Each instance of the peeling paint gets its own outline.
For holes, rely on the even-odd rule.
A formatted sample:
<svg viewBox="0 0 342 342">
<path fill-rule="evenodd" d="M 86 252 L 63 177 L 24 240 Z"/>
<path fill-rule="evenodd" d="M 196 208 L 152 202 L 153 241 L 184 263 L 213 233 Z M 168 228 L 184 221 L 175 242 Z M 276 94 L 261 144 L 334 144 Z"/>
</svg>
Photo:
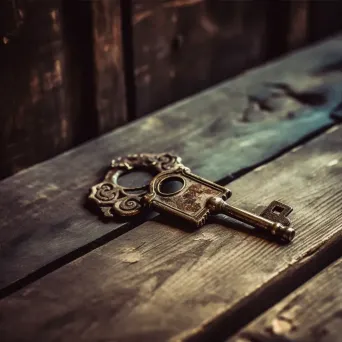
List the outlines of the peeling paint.
<svg viewBox="0 0 342 342">
<path fill-rule="evenodd" d="M 296 147 L 295 146 L 292 150 L 291 148 L 291 152 L 293 152 L 293 153 L 298 151 L 305 145 L 300 145 Z"/>
<path fill-rule="evenodd" d="M 271 326 L 272 332 L 276 335 L 283 335 L 291 331 L 292 329 L 292 324 L 289 322 L 280 318 L 275 318 L 272 322 Z"/>
<path fill-rule="evenodd" d="M 19 17 L 22 19 L 24 19 L 24 11 L 21 9 L 19 9 L 18 12 Z"/>
<path fill-rule="evenodd" d="M 173 13 L 171 17 L 171 22 L 173 23 L 177 23 L 178 21 L 178 17 L 176 13 Z"/>
<path fill-rule="evenodd" d="M 201 3 L 203 3 L 203 0 L 175 0 L 163 4 L 163 7 L 167 8 L 182 7 L 195 5 Z"/>
<path fill-rule="evenodd" d="M 254 172 L 258 172 L 264 169 L 267 165 L 268 164 L 263 164 L 265 165 L 262 165 L 254 169 Z"/>
<path fill-rule="evenodd" d="M 338 125 L 336 125 L 332 127 L 326 131 L 326 134 L 330 134 L 334 132 L 340 128 L 340 126 Z"/>
<path fill-rule="evenodd" d="M 210 232 L 202 232 L 204 233 L 200 233 L 197 237 L 194 238 L 195 241 L 202 241 L 200 240 L 207 241 L 213 241 L 217 239 L 215 238 L 217 238 L 215 234 Z"/>
<path fill-rule="evenodd" d="M 34 104 L 38 102 L 41 98 L 42 97 L 40 81 L 38 76 L 38 72 L 34 70 L 31 73 L 30 87 L 31 99 L 32 104 Z"/>
<path fill-rule="evenodd" d="M 59 187 L 53 183 L 50 183 L 40 191 L 37 193 L 36 198 L 37 199 L 46 199 L 50 197 L 50 192 L 53 192 L 59 190 Z"/>
<path fill-rule="evenodd" d="M 117 44 L 112 44 L 112 52 L 114 64 L 117 69 L 121 68 L 121 47 L 119 43 Z M 115 20 L 112 26 L 112 32 L 113 38 L 115 42 L 121 42 L 121 24 L 120 20 Z"/>
<path fill-rule="evenodd" d="M 141 253 L 134 251 L 136 252 L 131 252 L 120 256 L 120 260 L 126 263 L 136 263 L 141 260 Z"/>
<path fill-rule="evenodd" d="M 52 20 L 52 28 L 55 33 L 59 33 L 60 29 L 60 24 L 58 19 L 59 13 L 57 9 L 54 9 L 50 12 L 50 16 Z"/>
<path fill-rule="evenodd" d="M 51 71 L 45 72 L 44 77 L 43 75 L 44 80 L 44 84 L 43 87 L 44 91 L 49 91 L 62 85 L 62 74 L 61 61 L 57 59 L 54 64 L 54 69 Z"/>
<path fill-rule="evenodd" d="M 236 341 L 237 342 L 251 342 L 251 340 L 244 337 L 238 337 Z"/>
<path fill-rule="evenodd" d="M 143 121 L 141 123 L 140 129 L 143 130 L 155 130 L 162 129 L 164 125 L 164 123 L 160 118 L 153 116 L 147 118 Z"/>
<path fill-rule="evenodd" d="M 147 10 L 136 14 L 135 16 L 134 14 L 133 21 L 133 25 L 135 25 L 146 19 L 152 15 L 154 13 L 150 10 Z"/>
<path fill-rule="evenodd" d="M 149 71 L 149 65 L 145 64 L 147 65 L 144 65 L 140 67 L 138 67 L 136 68 L 134 74 L 135 72 L 135 76 L 139 76 L 144 73 L 148 71 Z"/>
<path fill-rule="evenodd" d="M 337 159 L 335 159 L 331 161 L 328 163 L 329 168 L 330 167 L 337 165 L 339 162 L 339 160 Z"/>
<path fill-rule="evenodd" d="M 213 36 L 219 33 L 220 30 L 218 26 L 207 17 L 205 16 L 204 15 L 201 19 L 201 25 L 207 33 L 208 33 L 212 36 Z"/>
<path fill-rule="evenodd" d="M 246 147 L 254 145 L 256 143 L 255 139 L 250 139 L 240 142 L 240 147 Z"/>
<path fill-rule="evenodd" d="M 61 136 L 63 140 L 67 140 L 66 139 L 68 136 L 68 125 L 69 127 L 67 119 L 63 117 L 61 121 Z"/>
</svg>

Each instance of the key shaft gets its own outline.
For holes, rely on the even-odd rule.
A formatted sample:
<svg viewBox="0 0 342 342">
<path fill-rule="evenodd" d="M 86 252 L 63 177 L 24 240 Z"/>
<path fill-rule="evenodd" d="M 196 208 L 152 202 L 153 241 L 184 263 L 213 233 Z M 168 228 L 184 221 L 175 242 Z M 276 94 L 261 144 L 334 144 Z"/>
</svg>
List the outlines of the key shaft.
<svg viewBox="0 0 342 342">
<path fill-rule="evenodd" d="M 228 204 L 222 199 L 218 197 L 211 197 L 207 202 L 207 206 L 211 212 L 217 214 L 221 213 L 257 228 L 263 229 L 269 232 L 273 235 L 285 241 L 292 241 L 295 235 L 294 229 L 287 227 L 282 224 L 278 222 L 272 221 L 266 218 L 236 207 Z"/>
</svg>

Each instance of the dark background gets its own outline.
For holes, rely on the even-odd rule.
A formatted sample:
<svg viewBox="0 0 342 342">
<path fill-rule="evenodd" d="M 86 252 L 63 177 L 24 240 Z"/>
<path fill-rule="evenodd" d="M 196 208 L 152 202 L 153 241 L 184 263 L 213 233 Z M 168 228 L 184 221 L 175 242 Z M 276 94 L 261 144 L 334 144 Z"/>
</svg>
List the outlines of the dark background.
<svg viewBox="0 0 342 342">
<path fill-rule="evenodd" d="M 342 3 L 337 1 L 256 1 L 190 0 L 100 0 L 92 1 L 70 0 L 1 0 L 0 5 L 0 58 L 1 72 L 0 87 L 1 111 L 0 178 L 8 176 L 22 169 L 60 153 L 76 145 L 235 75 L 246 69 L 336 33 L 342 26 Z"/>
</svg>

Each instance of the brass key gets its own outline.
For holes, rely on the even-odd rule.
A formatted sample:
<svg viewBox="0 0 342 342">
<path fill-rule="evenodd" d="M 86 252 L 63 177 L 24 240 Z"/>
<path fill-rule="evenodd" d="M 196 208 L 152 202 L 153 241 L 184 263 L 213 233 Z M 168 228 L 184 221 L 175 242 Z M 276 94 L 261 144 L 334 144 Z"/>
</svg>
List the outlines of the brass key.
<svg viewBox="0 0 342 342">
<path fill-rule="evenodd" d="M 265 230 L 285 241 L 289 242 L 294 238 L 295 232 L 290 226 L 290 221 L 287 216 L 291 213 L 292 208 L 278 201 L 272 201 L 260 216 L 228 204 L 225 200 L 231 196 L 230 190 L 191 173 L 189 169 L 182 164 L 180 157 L 167 153 L 162 154 L 147 154 L 131 155 L 113 160 L 111 168 L 105 177 L 104 181 L 92 187 L 89 198 L 96 202 L 106 217 L 112 217 L 115 213 L 124 216 L 131 216 L 139 214 L 145 208 L 150 208 L 158 212 L 172 214 L 182 218 L 199 227 L 203 225 L 210 214 L 224 214 L 257 228 Z M 148 169 L 155 175 L 150 184 L 135 188 L 126 188 L 118 184 L 118 178 L 123 174 L 133 170 L 143 168 Z"/>
</svg>

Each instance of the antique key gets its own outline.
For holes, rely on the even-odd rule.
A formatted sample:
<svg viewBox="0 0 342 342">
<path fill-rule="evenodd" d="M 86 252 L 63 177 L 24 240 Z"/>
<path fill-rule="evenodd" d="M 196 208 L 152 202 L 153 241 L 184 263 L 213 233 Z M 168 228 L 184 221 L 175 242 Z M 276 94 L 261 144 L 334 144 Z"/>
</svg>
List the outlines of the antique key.
<svg viewBox="0 0 342 342">
<path fill-rule="evenodd" d="M 92 187 L 89 198 L 97 204 L 106 217 L 112 217 L 116 214 L 123 216 L 133 216 L 139 214 L 144 208 L 151 208 L 158 212 L 172 214 L 182 218 L 199 227 L 203 225 L 210 214 L 223 214 L 255 227 L 265 230 L 284 241 L 290 242 L 294 237 L 295 231 L 290 226 L 290 221 L 287 216 L 291 213 L 292 208 L 278 201 L 272 201 L 260 215 L 255 214 L 228 204 L 226 201 L 232 194 L 230 190 L 191 173 L 189 168 L 185 167 L 181 162 L 181 158 L 168 153 L 162 154 L 138 154 L 112 160 L 111 168 L 106 175 L 104 181 Z M 146 169 L 153 173 L 154 177 L 150 184 L 134 188 L 128 188 L 118 184 L 118 180 L 121 175 L 136 169 Z"/>
</svg>

